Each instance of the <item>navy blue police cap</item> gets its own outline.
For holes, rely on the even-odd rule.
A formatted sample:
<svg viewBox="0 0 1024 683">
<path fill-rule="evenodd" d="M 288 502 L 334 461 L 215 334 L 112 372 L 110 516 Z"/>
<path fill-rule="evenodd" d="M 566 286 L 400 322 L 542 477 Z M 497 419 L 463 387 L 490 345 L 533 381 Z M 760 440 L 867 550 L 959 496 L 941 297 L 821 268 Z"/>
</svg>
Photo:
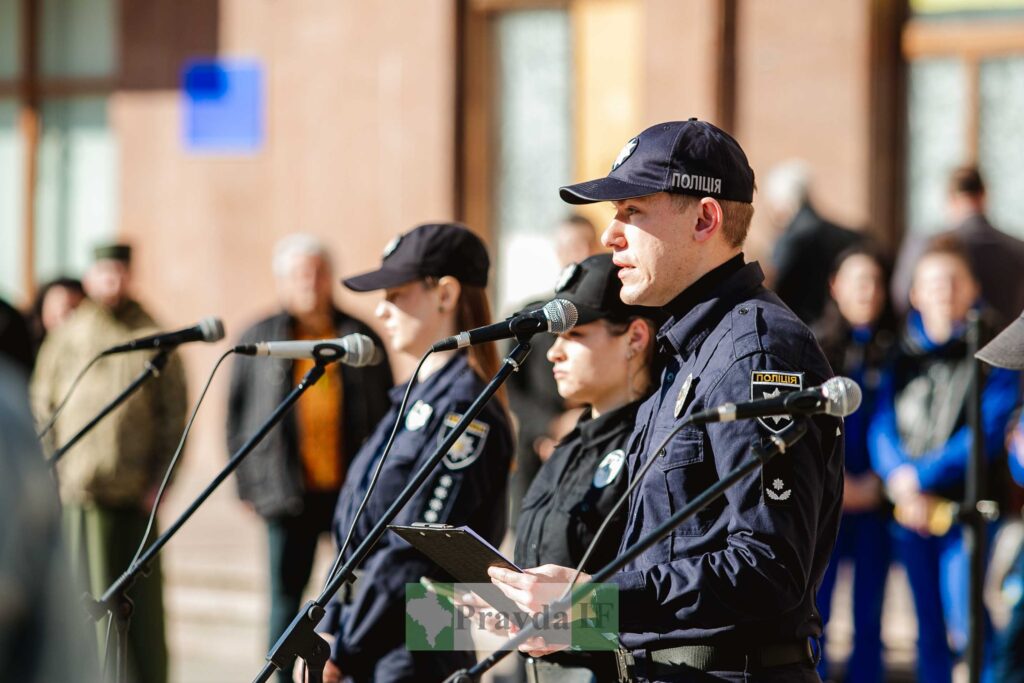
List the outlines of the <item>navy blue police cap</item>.
<svg viewBox="0 0 1024 683">
<path fill-rule="evenodd" d="M 645 130 L 624 145 L 606 177 L 560 188 L 561 200 L 571 204 L 581 204 L 628 199 L 666 192 L 751 203 L 755 187 L 754 174 L 742 149 L 735 139 L 711 123 L 692 118 L 686 121 L 660 123 Z"/>
<path fill-rule="evenodd" d="M 578 263 L 571 264 L 564 269 L 556 286 L 555 294 L 557 298 L 566 299 L 573 303 L 578 313 L 578 325 L 604 319 L 614 322 L 626 322 L 637 316 L 649 318 L 659 327 L 665 316 L 660 309 L 630 305 L 623 302 L 620 297 L 621 281 L 618 276 L 619 267 L 613 263 L 611 254 L 599 254 L 588 258 Z"/>
<path fill-rule="evenodd" d="M 345 286 L 354 291 L 361 292 L 397 287 L 423 278 L 453 276 L 463 284 L 486 288 L 490 261 L 483 241 L 463 225 L 454 223 L 422 224 L 407 232 L 396 237 L 385 247 L 381 267 L 376 270 L 342 280 Z"/>
</svg>

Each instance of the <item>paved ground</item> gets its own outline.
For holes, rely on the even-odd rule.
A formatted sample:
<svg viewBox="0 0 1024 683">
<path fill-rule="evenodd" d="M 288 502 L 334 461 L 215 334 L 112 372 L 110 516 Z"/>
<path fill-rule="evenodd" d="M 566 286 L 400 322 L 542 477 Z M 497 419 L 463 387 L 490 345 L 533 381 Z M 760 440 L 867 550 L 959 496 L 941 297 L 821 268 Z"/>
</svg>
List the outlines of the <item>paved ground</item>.
<svg viewBox="0 0 1024 683">
<path fill-rule="evenodd" d="M 266 650 L 264 627 L 267 611 L 265 593 L 264 538 L 261 520 L 242 507 L 235 496 L 233 480 L 227 481 L 166 548 L 167 598 L 173 683 L 230 683 L 251 681 L 262 666 Z M 912 681 L 913 645 L 917 625 L 903 573 L 897 568 L 891 573 L 883 627 L 890 681 Z M 223 463 L 223 457 L 203 459 L 195 456 L 185 462 L 163 516 L 166 525 L 209 480 Z M 851 629 L 849 619 L 849 578 L 841 572 L 829 646 L 834 661 L 841 661 L 848 652 Z M 325 542 L 318 557 L 317 581 L 326 573 L 330 549 Z"/>
</svg>

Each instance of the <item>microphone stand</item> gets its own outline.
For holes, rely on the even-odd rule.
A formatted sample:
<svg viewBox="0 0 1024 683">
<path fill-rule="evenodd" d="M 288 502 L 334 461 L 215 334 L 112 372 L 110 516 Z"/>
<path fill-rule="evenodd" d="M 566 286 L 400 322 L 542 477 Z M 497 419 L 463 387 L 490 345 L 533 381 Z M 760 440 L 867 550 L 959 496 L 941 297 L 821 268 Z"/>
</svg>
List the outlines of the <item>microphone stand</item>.
<svg viewBox="0 0 1024 683">
<path fill-rule="evenodd" d="M 980 362 L 974 358 L 980 347 L 980 318 L 977 311 L 973 310 L 968 313 L 967 344 L 967 357 L 972 364 L 968 384 L 967 421 L 971 431 L 971 440 L 965 479 L 963 534 L 965 546 L 969 556 L 968 581 L 969 588 L 968 601 L 966 659 L 969 683 L 980 683 L 985 653 L 985 628 L 983 595 L 987 546 L 987 520 L 978 509 L 986 491 L 986 467 L 982 418 L 982 396 L 984 379 Z"/>
<path fill-rule="evenodd" d="M 104 418 L 125 401 L 151 377 L 157 377 L 166 365 L 170 349 L 162 349 L 148 360 L 142 373 L 117 396 L 111 401 L 93 418 L 63 445 L 54 452 L 46 463 L 54 468 L 63 455 L 100 422 Z"/>
<path fill-rule="evenodd" d="M 498 371 L 448 434 L 445 439 L 413 477 L 344 564 L 339 568 L 321 594 L 314 600 L 306 604 L 271 649 L 266 658 L 267 662 L 253 683 L 267 683 L 277 670 L 289 670 L 297 656 L 306 662 L 309 683 L 322 683 L 323 669 L 329 657 L 330 649 L 327 642 L 314 630 L 325 614 L 325 606 L 343 585 L 353 580 L 355 568 L 363 561 L 386 531 L 388 526 L 412 497 L 417 493 L 437 465 L 481 411 L 487 402 L 513 372 L 517 371 L 531 350 L 528 340 L 532 332 L 517 338 L 518 344 L 509 354 Z"/>
<path fill-rule="evenodd" d="M 563 597 L 551 605 L 550 614 L 569 613 L 570 608 L 592 594 L 594 586 L 604 582 L 667 536 L 678 526 L 695 515 L 760 466 L 766 464 L 776 455 L 785 451 L 803 437 L 807 430 L 806 420 L 797 420 L 779 435 L 771 435 L 767 444 L 759 444 L 753 447 L 754 458 L 730 472 L 695 498 L 689 503 L 607 565 L 592 575 L 589 581 L 574 588 L 571 594 Z M 516 635 L 506 641 L 503 646 L 470 668 L 457 671 L 447 678 L 444 683 L 470 683 L 476 680 L 538 631 L 535 621 L 531 619 Z M 657 453 L 650 457 L 659 457 Z"/>
<path fill-rule="evenodd" d="M 325 373 L 326 366 L 338 359 L 336 355 L 323 355 L 314 348 L 315 363 L 260 427 L 240 448 L 221 471 L 187 508 L 146 550 L 98 599 L 94 599 L 88 594 L 83 594 L 82 601 L 90 617 L 97 622 L 107 613 L 114 621 L 117 637 L 115 679 L 118 683 L 128 683 L 127 663 L 128 643 L 128 631 L 133 610 L 133 603 L 127 593 L 140 575 L 149 575 L 149 565 L 158 553 L 215 490 L 238 466 L 241 462 L 277 424 L 307 389 L 317 382 Z"/>
</svg>

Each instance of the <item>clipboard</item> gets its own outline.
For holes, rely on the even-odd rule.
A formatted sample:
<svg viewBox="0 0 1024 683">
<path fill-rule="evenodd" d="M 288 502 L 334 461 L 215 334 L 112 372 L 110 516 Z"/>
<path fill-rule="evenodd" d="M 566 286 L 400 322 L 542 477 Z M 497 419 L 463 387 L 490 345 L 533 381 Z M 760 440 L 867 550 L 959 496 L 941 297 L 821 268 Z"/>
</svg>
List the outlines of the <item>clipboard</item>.
<svg viewBox="0 0 1024 683">
<path fill-rule="evenodd" d="M 493 586 L 487 571 L 490 566 L 497 566 L 516 572 L 523 572 L 520 568 L 501 554 L 495 547 L 467 526 L 456 527 L 442 524 L 415 524 L 411 526 L 389 525 L 389 529 L 415 547 L 460 583 L 487 584 L 491 589 L 479 591 L 481 597 L 499 611 L 509 614 L 519 610 L 500 590 Z"/>
</svg>

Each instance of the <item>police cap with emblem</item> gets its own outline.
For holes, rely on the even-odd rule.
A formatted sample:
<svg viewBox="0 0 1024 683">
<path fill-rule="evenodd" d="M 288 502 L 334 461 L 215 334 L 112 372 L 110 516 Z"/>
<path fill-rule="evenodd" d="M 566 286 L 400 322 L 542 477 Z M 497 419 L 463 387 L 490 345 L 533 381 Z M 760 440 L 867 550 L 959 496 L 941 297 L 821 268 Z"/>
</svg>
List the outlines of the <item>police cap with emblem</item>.
<svg viewBox="0 0 1024 683">
<path fill-rule="evenodd" d="M 1024 313 L 976 353 L 976 357 L 992 366 L 1016 370 L 1024 370 Z"/>
<path fill-rule="evenodd" d="M 381 266 L 377 270 L 342 280 L 343 284 L 350 289 L 360 292 L 396 287 L 427 277 L 453 276 L 465 285 L 485 287 L 488 279 L 489 259 L 486 248 L 480 238 L 463 225 L 451 223 L 439 224 L 423 224 L 395 238 L 385 249 Z"/>
<path fill-rule="evenodd" d="M 98 245 L 94 248 L 93 253 L 94 261 L 109 260 L 119 261 L 128 264 L 131 260 L 131 245 L 120 243 L 107 243 Z"/>
<path fill-rule="evenodd" d="M 629 305 L 623 303 L 620 297 L 621 282 L 617 275 L 619 267 L 612 263 L 612 254 L 599 254 L 588 258 L 579 263 L 570 265 L 564 270 L 556 287 L 555 296 L 562 299 L 567 299 L 575 305 L 579 315 L 577 324 L 581 325 L 600 319 L 605 319 L 615 322 L 625 322 L 637 316 L 646 317 L 659 323 L 665 318 L 660 309 Z"/>
<path fill-rule="evenodd" d="M 686 121 L 661 123 L 647 129 L 627 142 L 620 152 L 606 177 L 560 188 L 562 200 L 573 205 L 628 199 L 664 192 L 684 194 L 748 203 L 752 202 L 755 187 L 754 174 L 743 151 L 734 138 L 710 123 L 692 118 Z"/>
</svg>

